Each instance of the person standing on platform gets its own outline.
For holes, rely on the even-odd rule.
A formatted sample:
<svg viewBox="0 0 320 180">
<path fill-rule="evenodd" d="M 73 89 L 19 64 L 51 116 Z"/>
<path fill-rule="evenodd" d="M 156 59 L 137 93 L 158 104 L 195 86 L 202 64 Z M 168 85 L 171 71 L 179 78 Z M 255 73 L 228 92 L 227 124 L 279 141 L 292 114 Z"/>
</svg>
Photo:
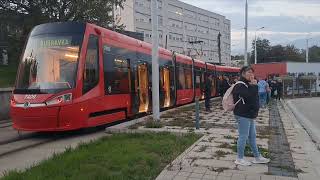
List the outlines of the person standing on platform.
<svg viewBox="0 0 320 180">
<path fill-rule="evenodd" d="M 278 79 L 276 84 L 276 88 L 277 94 L 276 99 L 279 100 L 282 98 L 283 88 L 283 84 L 281 79 Z"/>
<path fill-rule="evenodd" d="M 260 108 L 265 108 L 266 104 L 267 96 L 267 86 L 268 88 L 267 82 L 263 79 L 261 77 L 258 83 L 259 100 Z"/>
<path fill-rule="evenodd" d="M 266 104 L 270 104 L 269 103 L 271 100 L 271 84 L 270 86 L 271 82 L 269 79 L 266 79 L 267 85 L 267 97 Z"/>
<path fill-rule="evenodd" d="M 238 102 L 235 107 L 233 112 L 238 125 L 238 133 L 239 135 L 237 143 L 237 158 L 235 164 L 246 166 L 250 166 L 253 163 L 259 164 L 263 164 L 268 163 L 271 159 L 264 158 L 259 151 L 257 146 L 256 139 L 256 130 L 255 119 L 257 118 L 259 111 L 259 102 L 257 81 L 254 78 L 254 72 L 253 68 L 249 66 L 244 66 L 240 71 L 240 79 L 243 83 L 236 84 L 232 92 L 234 102 Z M 252 151 L 255 158 L 252 162 L 244 159 L 244 154 L 245 148 L 247 141 L 248 141 Z"/>
<path fill-rule="evenodd" d="M 229 83 L 229 78 L 227 76 L 223 76 L 222 85 L 222 94 L 223 92 L 222 97 L 223 97 L 227 90 L 231 87 Z"/>
<path fill-rule="evenodd" d="M 8 57 L 7 50 L 3 50 L 2 53 L 2 59 L 3 65 L 8 65 Z"/>
</svg>

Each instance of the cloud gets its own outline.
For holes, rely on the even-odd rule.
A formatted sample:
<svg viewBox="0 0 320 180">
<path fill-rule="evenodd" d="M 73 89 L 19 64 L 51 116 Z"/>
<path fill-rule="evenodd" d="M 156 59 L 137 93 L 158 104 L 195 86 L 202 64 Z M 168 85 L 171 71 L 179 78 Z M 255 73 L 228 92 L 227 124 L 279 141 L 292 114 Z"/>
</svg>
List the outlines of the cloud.
<svg viewBox="0 0 320 180">
<path fill-rule="evenodd" d="M 262 26 L 266 27 L 259 35 L 270 40 L 273 44 L 290 42 L 296 39 L 305 38 L 308 33 L 312 32 L 312 36 L 319 35 L 320 29 L 320 0 L 248 0 L 249 8 L 249 42 L 254 39 L 254 30 Z M 232 38 L 232 49 L 243 49 L 244 45 L 244 16 L 245 0 L 190 0 L 182 0 L 182 1 L 204 9 L 224 15 L 227 18 L 231 20 Z"/>
</svg>

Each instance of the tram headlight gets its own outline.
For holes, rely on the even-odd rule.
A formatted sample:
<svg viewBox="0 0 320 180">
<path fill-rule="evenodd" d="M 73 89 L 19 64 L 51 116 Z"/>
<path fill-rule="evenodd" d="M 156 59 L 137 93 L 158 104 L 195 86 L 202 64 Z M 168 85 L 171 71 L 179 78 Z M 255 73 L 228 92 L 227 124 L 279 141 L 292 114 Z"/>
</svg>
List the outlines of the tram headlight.
<svg viewBox="0 0 320 180">
<path fill-rule="evenodd" d="M 16 104 L 16 103 L 13 97 L 10 101 L 11 106 L 15 106 Z"/>
<path fill-rule="evenodd" d="M 63 103 L 70 102 L 72 99 L 72 93 L 67 93 L 69 94 L 64 94 L 56 97 L 46 102 L 47 105 L 54 105 Z"/>
</svg>

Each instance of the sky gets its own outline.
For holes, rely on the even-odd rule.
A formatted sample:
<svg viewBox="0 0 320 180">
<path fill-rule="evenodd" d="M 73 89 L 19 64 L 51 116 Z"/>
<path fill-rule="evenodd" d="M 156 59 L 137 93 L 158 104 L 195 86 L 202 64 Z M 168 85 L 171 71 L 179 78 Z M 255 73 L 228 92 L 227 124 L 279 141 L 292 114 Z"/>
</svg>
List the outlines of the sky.
<svg viewBox="0 0 320 180">
<path fill-rule="evenodd" d="M 284 45 L 295 41 L 293 40 L 310 38 L 310 44 L 320 44 L 320 37 L 320 0 L 248 0 L 248 52 L 251 48 L 251 43 L 254 38 L 256 29 L 263 27 L 265 28 L 257 32 L 257 37 L 269 39 L 272 45 L 280 44 Z M 186 3 L 214 12 L 225 16 L 226 18 L 231 20 L 231 48 L 232 54 L 243 54 L 244 50 L 244 42 L 245 0 L 180 0 Z"/>
</svg>

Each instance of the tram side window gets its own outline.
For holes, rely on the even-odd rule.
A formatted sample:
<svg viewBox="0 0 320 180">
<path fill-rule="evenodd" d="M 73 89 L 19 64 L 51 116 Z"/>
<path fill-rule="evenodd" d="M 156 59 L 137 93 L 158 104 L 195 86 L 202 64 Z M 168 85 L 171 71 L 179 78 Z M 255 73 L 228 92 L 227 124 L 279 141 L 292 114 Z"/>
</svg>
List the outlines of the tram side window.
<svg viewBox="0 0 320 180">
<path fill-rule="evenodd" d="M 178 89 L 186 89 L 185 77 L 184 68 L 181 66 L 179 66 L 178 69 Z"/>
<path fill-rule="evenodd" d="M 129 83 L 130 83 L 129 76 L 129 64 L 128 60 L 124 58 L 106 51 L 105 50 L 103 54 L 104 62 L 104 72 L 105 86 L 105 90 L 106 94 L 127 94 L 130 92 L 130 88 Z M 106 49 L 108 48 L 103 48 Z"/>
<path fill-rule="evenodd" d="M 180 66 L 177 67 L 178 83 L 178 87 L 176 88 L 181 89 L 192 89 L 192 70 L 189 68 L 184 67 L 180 65 Z"/>
<path fill-rule="evenodd" d="M 193 85 L 192 84 L 192 69 L 190 68 L 185 68 L 185 72 L 186 82 L 186 89 L 192 89 Z"/>
<path fill-rule="evenodd" d="M 195 71 L 196 77 L 196 87 L 194 88 L 201 88 L 201 72 L 199 71 Z"/>
<path fill-rule="evenodd" d="M 94 35 L 90 35 L 88 43 L 86 58 L 84 71 L 83 88 L 83 94 L 84 94 L 89 91 L 97 85 L 99 81 L 99 52 L 98 48 L 99 46 L 98 41 L 98 37 Z"/>
</svg>

